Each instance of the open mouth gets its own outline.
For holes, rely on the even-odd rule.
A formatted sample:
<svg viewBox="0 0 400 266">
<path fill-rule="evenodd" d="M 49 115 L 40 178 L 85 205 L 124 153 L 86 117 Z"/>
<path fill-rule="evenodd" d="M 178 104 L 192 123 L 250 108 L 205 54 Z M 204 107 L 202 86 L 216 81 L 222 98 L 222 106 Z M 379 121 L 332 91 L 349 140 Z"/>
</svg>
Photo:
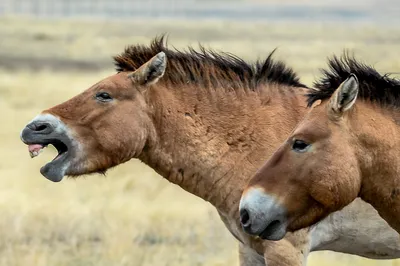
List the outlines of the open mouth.
<svg viewBox="0 0 400 266">
<path fill-rule="evenodd" d="M 62 141 L 58 139 L 54 139 L 52 140 L 46 141 L 39 144 L 28 144 L 28 148 L 31 158 L 37 157 L 48 145 L 53 145 L 58 153 L 56 157 L 50 162 L 41 168 L 40 172 L 47 178 L 52 181 L 57 182 L 61 181 L 69 165 L 68 159 L 69 149 L 67 144 Z"/>
<path fill-rule="evenodd" d="M 28 145 L 28 147 L 31 158 L 33 158 L 37 156 L 50 144 L 54 146 L 58 152 L 57 156 L 51 161 L 53 161 L 57 160 L 61 158 L 68 152 L 68 148 L 66 144 L 59 140 L 54 140 L 54 141 L 44 144 L 32 144 Z"/>
</svg>

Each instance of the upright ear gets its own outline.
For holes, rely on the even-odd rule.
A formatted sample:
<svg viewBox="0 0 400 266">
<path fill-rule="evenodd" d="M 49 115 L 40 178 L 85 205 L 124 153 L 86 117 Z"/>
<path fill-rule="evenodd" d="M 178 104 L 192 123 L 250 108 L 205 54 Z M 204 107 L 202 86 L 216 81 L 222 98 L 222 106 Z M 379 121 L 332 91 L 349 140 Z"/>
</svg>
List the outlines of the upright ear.
<svg viewBox="0 0 400 266">
<path fill-rule="evenodd" d="M 129 77 L 136 83 L 138 83 L 142 85 L 150 85 L 156 83 L 164 74 L 166 67 L 167 62 L 165 53 L 163 52 L 159 52 L 158 54 L 153 57 L 134 72 L 129 74 L 128 77 Z"/>
<path fill-rule="evenodd" d="M 354 74 L 350 74 L 350 75 L 345 81 L 341 83 L 339 87 L 334 93 L 331 97 L 329 101 L 329 111 L 332 112 L 336 116 L 340 116 L 354 105 L 358 94 L 359 87 L 359 83 L 357 78 Z"/>
</svg>

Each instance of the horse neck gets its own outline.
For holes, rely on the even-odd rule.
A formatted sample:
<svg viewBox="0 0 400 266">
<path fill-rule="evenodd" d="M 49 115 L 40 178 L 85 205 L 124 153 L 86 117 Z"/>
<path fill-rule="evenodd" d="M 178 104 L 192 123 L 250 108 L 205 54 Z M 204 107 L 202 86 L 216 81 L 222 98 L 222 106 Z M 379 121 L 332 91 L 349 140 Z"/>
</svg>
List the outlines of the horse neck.
<svg viewBox="0 0 400 266">
<path fill-rule="evenodd" d="M 400 140 L 400 130 L 398 116 L 400 115 L 390 110 L 383 110 L 382 107 L 361 102 L 357 105 L 356 120 L 365 122 L 361 123 L 355 123 L 354 129 L 357 136 L 360 147 L 358 151 L 358 156 L 360 161 L 362 178 L 360 197 L 371 204 L 378 212 L 396 231 L 400 233 Z"/>
<path fill-rule="evenodd" d="M 303 97 L 292 92 L 281 93 L 278 85 L 270 85 L 274 87 L 262 89 L 258 92 L 242 91 L 225 92 L 221 89 L 209 89 L 189 87 L 164 89 L 160 88 L 153 88 L 148 93 L 148 102 L 153 110 L 153 116 L 156 134 L 155 140 L 149 144 L 141 159 L 170 182 L 177 184 L 187 191 L 200 197 L 214 205 L 224 214 L 235 215 L 242 191 L 248 180 L 257 169 L 268 157 L 276 146 L 280 144 L 293 128 L 305 110 Z"/>
</svg>

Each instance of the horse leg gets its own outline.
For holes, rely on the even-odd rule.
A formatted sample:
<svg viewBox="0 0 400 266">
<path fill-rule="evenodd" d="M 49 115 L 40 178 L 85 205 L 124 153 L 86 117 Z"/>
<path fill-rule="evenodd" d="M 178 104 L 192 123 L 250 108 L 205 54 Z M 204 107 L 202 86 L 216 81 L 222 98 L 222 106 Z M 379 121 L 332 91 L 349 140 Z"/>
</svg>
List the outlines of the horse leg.
<svg viewBox="0 0 400 266">
<path fill-rule="evenodd" d="M 264 260 L 263 256 L 259 255 L 259 254 L 249 247 L 244 245 L 241 243 L 239 243 L 239 265 L 242 266 L 266 266 Z"/>
<path fill-rule="evenodd" d="M 309 242 L 308 231 L 302 230 L 295 233 L 288 233 L 286 237 L 278 242 L 268 241 L 264 242 L 264 254 L 265 264 L 268 266 L 305 266 L 307 263 L 307 258 L 309 253 L 310 247 Z"/>
</svg>

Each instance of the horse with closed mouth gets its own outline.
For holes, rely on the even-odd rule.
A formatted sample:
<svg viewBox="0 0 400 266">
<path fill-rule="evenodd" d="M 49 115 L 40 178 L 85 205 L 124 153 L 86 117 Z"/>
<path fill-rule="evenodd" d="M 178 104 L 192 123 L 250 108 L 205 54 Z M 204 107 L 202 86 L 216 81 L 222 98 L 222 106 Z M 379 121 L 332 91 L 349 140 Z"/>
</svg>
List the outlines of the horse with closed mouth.
<svg viewBox="0 0 400 266">
<path fill-rule="evenodd" d="M 241 194 L 249 179 L 296 124 L 306 111 L 304 92 L 308 91 L 292 70 L 281 62 L 272 60 L 272 55 L 252 65 L 233 55 L 204 50 L 177 51 L 167 48 L 162 37 L 154 40 L 150 46 L 138 45 L 129 46 L 122 54 L 115 57 L 117 72 L 94 85 L 82 93 L 67 101 L 42 112 L 25 127 L 21 134 L 22 141 L 28 145 L 32 156 L 36 156 L 46 145 L 54 145 L 58 151 L 57 157 L 41 169 L 41 173 L 50 180 L 58 183 L 65 176 L 77 176 L 93 173 L 103 173 L 108 169 L 134 158 L 140 159 L 169 181 L 180 186 L 187 191 L 209 202 L 216 207 L 225 225 L 238 240 L 241 265 L 256 265 L 283 266 L 304 265 L 309 251 L 329 249 L 374 258 L 395 258 L 400 256 L 400 247 L 395 233 L 367 204 L 357 201 L 348 208 L 330 217 L 311 230 L 305 229 L 289 235 L 279 242 L 266 241 L 243 232 L 239 220 L 238 206 Z M 362 230 L 369 230 L 372 234 L 366 237 Z M 371 222 L 366 225 L 365 216 Z"/>
<path fill-rule="evenodd" d="M 295 231 L 315 224 L 331 213 L 341 209 L 351 203 L 358 197 L 371 204 L 378 212 L 396 231 L 400 233 L 400 200 L 399 196 L 400 170 L 397 161 L 400 156 L 400 132 L 399 121 L 400 80 L 379 73 L 372 67 L 346 54 L 339 58 L 334 56 L 329 62 L 330 70 L 324 70 L 322 79 L 315 84 L 315 88 L 309 91 L 307 97 L 308 104 L 311 108 L 289 136 L 251 180 L 243 195 L 240 206 L 241 212 L 247 216 L 241 221 L 249 233 L 258 235 L 261 231 L 266 239 L 277 240 L 283 238 L 287 231 Z"/>
</svg>

